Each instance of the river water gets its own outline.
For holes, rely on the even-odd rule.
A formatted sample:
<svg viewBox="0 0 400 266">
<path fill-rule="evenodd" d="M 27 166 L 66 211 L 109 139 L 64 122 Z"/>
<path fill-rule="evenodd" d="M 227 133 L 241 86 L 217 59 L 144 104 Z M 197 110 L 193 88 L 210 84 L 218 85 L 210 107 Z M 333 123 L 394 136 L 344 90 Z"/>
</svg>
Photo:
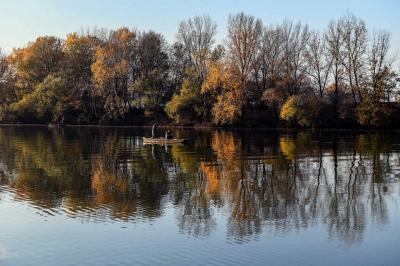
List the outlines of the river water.
<svg viewBox="0 0 400 266">
<path fill-rule="evenodd" d="M 151 135 L 150 128 L 100 128 L 80 127 L 55 129 L 46 127 L 0 126 L 0 265 L 400 265 L 400 135 L 352 132 L 297 132 L 250 130 L 173 129 L 174 137 L 190 139 L 188 144 L 171 146 L 143 145 L 143 137 Z"/>
</svg>

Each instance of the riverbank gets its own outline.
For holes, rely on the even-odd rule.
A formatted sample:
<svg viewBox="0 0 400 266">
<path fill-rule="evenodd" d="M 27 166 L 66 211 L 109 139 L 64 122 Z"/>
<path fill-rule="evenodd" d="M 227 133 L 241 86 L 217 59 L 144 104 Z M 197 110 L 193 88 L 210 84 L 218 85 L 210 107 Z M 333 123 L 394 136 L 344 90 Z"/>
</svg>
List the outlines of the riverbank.
<svg viewBox="0 0 400 266">
<path fill-rule="evenodd" d="M 316 132 L 320 131 L 325 132 L 394 132 L 400 132 L 400 127 L 399 129 L 393 128 L 312 128 L 286 127 L 266 127 L 256 126 L 252 127 L 240 126 L 224 126 L 202 125 L 186 125 L 166 124 L 157 125 L 158 128 L 183 129 L 190 129 L 219 130 L 252 130 L 263 131 L 296 132 L 307 131 L 312 132 Z M 59 128 L 104 128 L 151 128 L 153 125 L 120 125 L 98 124 L 67 124 L 58 126 L 54 124 L 14 123 L 7 123 L 1 124 L 0 122 L 0 127 L 36 127 Z"/>
</svg>

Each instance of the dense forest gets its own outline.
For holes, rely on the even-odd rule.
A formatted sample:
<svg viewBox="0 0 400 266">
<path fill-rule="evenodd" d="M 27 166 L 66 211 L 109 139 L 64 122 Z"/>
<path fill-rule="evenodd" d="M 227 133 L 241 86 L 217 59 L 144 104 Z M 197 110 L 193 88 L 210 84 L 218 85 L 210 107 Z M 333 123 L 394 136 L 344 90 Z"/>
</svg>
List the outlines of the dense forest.
<svg viewBox="0 0 400 266">
<path fill-rule="evenodd" d="M 396 61 L 390 50 L 390 33 L 383 31 L 369 31 L 364 21 L 349 13 L 339 19 L 331 21 L 324 32 L 314 31 L 304 24 L 285 20 L 281 24 L 265 26 L 261 20 L 249 15 L 240 13 L 229 16 L 225 38 L 219 45 L 216 41 L 217 26 L 208 15 L 199 16 L 180 22 L 174 43 L 168 43 L 162 35 L 151 31 L 123 28 L 113 30 L 95 29 L 69 34 L 63 39 L 52 36 L 42 36 L 20 48 L 16 48 L 9 54 L 0 54 L 0 122 L 5 123 L 121 124 L 130 125 L 140 125 L 158 122 L 163 124 L 278 127 L 282 126 L 331 128 L 336 127 L 387 127 L 394 128 L 400 126 L 399 73 L 395 65 Z"/>
</svg>

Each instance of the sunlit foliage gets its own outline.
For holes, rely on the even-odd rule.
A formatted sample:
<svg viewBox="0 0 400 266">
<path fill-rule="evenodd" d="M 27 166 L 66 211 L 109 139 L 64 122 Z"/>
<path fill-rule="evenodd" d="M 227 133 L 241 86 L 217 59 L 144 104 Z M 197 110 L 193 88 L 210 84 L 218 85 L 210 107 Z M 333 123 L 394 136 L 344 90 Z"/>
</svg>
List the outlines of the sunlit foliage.
<svg viewBox="0 0 400 266">
<path fill-rule="evenodd" d="M 169 117 L 173 118 L 175 121 L 180 122 L 185 115 L 189 119 L 197 118 L 206 115 L 203 105 L 201 92 L 201 88 L 198 82 L 185 78 L 183 81 L 179 94 L 175 94 L 171 99 L 166 105 L 166 111 Z"/>
<path fill-rule="evenodd" d="M 222 43 L 216 43 L 217 25 L 208 15 L 197 16 L 179 22 L 175 41 L 169 45 L 161 33 L 124 28 L 109 30 L 102 29 L 69 34 L 63 39 L 52 36 L 42 36 L 20 48 L 16 48 L 8 55 L 0 55 L 0 122 L 94 124 L 146 124 L 154 122 L 181 124 L 199 124 L 232 126 L 243 125 L 247 126 L 356 127 L 398 127 L 400 121 L 399 72 L 390 51 L 390 34 L 385 31 L 369 31 L 364 21 L 349 13 L 336 20 L 331 21 L 325 31 L 315 31 L 305 24 L 288 20 L 274 25 L 264 25 L 260 19 L 242 12 L 228 16 L 226 37 Z"/>
</svg>

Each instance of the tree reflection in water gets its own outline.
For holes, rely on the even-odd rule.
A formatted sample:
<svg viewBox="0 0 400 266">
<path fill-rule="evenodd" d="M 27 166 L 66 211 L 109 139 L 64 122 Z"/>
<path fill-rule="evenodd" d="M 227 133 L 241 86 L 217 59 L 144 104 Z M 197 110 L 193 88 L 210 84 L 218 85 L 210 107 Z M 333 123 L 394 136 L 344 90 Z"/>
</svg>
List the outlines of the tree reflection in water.
<svg viewBox="0 0 400 266">
<path fill-rule="evenodd" d="M 50 215 L 55 215 L 65 212 L 68 216 L 96 222 L 117 219 L 127 221 L 150 220 L 162 217 L 166 209 L 174 207 L 178 227 L 180 231 L 195 236 L 209 236 L 217 226 L 217 211 L 225 216 L 227 238 L 242 242 L 255 238 L 266 228 L 278 235 L 294 230 L 299 231 L 318 224 L 324 225 L 330 237 L 342 240 L 349 244 L 361 241 L 369 221 L 384 225 L 388 220 L 387 201 L 398 186 L 399 170 L 399 153 L 393 148 L 399 137 L 391 135 L 365 134 L 336 134 L 303 132 L 290 134 L 281 134 L 277 132 L 219 131 L 176 131 L 175 135 L 194 139 L 190 145 L 167 147 L 142 145 L 141 136 L 147 133 L 141 129 L 109 129 L 69 128 L 61 129 L 0 127 L 0 169 L 1 193 L 11 192 L 15 200 L 26 201 Z"/>
</svg>

